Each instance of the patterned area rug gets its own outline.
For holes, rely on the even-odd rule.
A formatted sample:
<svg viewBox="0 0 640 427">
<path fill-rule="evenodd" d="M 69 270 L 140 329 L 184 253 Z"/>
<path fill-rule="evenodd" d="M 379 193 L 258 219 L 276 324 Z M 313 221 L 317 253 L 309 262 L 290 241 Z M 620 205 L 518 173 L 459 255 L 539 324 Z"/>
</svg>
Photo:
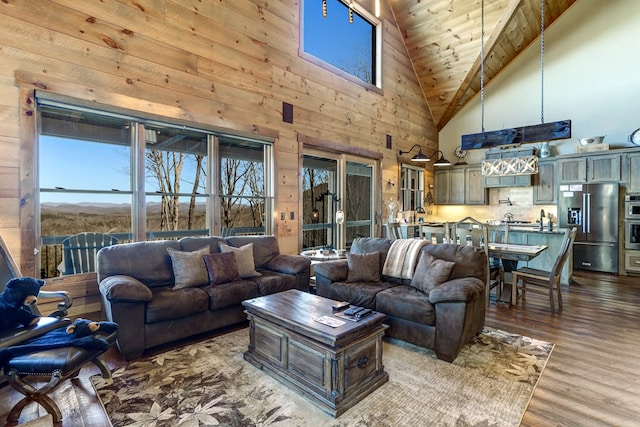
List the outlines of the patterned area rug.
<svg viewBox="0 0 640 427">
<path fill-rule="evenodd" d="M 407 425 L 440 426 L 518 426 L 553 348 L 553 344 L 485 327 L 482 333 L 467 345 L 452 364 L 438 360 L 433 352 L 396 340 L 384 338 L 383 361 L 390 380 L 336 419 L 326 414 L 302 397 L 244 360 L 243 354 L 248 344 L 248 329 L 243 329 L 157 355 L 136 360 L 114 373 L 112 381 L 105 381 L 97 374 L 91 380 L 113 426 L 267 426 L 392 426 Z"/>
</svg>

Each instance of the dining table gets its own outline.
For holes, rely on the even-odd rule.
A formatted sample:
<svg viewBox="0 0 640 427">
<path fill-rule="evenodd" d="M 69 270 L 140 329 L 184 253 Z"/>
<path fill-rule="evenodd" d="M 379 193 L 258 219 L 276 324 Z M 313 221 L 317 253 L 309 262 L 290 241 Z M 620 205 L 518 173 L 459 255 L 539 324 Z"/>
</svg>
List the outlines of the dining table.
<svg viewBox="0 0 640 427">
<path fill-rule="evenodd" d="M 502 265 L 504 269 L 505 277 L 505 284 L 511 284 L 511 272 L 517 270 L 519 261 L 529 261 L 533 259 L 549 247 L 546 245 L 532 245 L 508 243 L 494 243 L 490 242 L 488 245 L 488 252 L 490 257 L 501 259 Z M 511 297 L 505 300 L 502 296 L 499 302 L 507 303 L 511 303 Z"/>
</svg>

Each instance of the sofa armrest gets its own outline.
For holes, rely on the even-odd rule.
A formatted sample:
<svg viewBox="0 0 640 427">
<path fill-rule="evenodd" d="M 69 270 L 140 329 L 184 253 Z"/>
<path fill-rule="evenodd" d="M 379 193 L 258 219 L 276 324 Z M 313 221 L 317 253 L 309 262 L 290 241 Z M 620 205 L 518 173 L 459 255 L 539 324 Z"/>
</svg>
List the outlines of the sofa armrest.
<svg viewBox="0 0 640 427">
<path fill-rule="evenodd" d="M 279 254 L 271 259 L 265 267 L 270 270 L 282 273 L 295 275 L 309 269 L 310 265 L 310 260 L 302 256 L 298 255 Z"/>
<path fill-rule="evenodd" d="M 108 301 L 129 302 L 147 302 L 152 300 L 152 294 L 151 289 L 138 280 L 128 275 L 116 275 L 107 277 L 100 282 L 99 287 L 101 293 Z"/>
<path fill-rule="evenodd" d="M 320 277 L 327 279 L 330 282 L 343 282 L 347 280 L 348 274 L 348 264 L 346 260 L 336 260 L 332 261 L 322 262 L 314 265 L 314 273 L 317 279 Z"/>
<path fill-rule="evenodd" d="M 432 304 L 447 302 L 469 302 L 481 297 L 482 297 L 484 290 L 484 283 L 479 279 L 475 277 L 466 277 L 464 278 L 457 278 L 444 283 L 432 290 L 429 294 L 429 299 Z"/>
</svg>

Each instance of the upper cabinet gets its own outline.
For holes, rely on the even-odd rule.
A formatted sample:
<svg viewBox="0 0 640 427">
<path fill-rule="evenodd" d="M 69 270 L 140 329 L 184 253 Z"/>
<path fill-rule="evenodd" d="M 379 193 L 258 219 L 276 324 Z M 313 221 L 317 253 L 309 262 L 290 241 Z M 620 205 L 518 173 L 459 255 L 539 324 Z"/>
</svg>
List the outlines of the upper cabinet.
<svg viewBox="0 0 640 427">
<path fill-rule="evenodd" d="M 640 193 L 640 152 L 630 152 L 625 157 L 625 164 L 627 187 L 627 192 Z"/>
<path fill-rule="evenodd" d="M 585 157 L 562 159 L 558 160 L 559 179 L 560 183 L 610 182 L 621 182 L 621 164 L 622 158 L 621 154 L 607 154 L 605 155 L 593 155 Z"/>
<path fill-rule="evenodd" d="M 556 167 L 556 161 L 540 161 L 538 164 L 538 174 L 534 177 L 533 198 L 533 204 L 538 204 L 549 205 L 557 203 L 557 196 Z"/>
<path fill-rule="evenodd" d="M 440 169 L 435 171 L 435 203 L 441 205 L 456 205 L 487 204 L 487 190 L 482 186 L 481 169 L 478 165 L 468 167 L 458 167 L 447 169 Z"/>
</svg>

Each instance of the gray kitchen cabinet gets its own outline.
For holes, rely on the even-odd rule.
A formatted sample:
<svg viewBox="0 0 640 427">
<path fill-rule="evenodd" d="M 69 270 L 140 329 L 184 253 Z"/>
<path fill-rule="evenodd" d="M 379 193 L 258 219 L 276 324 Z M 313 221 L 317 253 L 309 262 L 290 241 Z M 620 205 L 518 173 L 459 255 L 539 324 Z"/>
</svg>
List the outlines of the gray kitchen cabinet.
<svg viewBox="0 0 640 427">
<path fill-rule="evenodd" d="M 633 153 L 628 153 L 626 157 L 626 168 L 628 176 L 626 182 L 627 180 L 627 192 L 640 193 L 640 153 L 637 152 Z"/>
<path fill-rule="evenodd" d="M 435 171 L 435 204 L 444 205 L 487 204 L 487 190 L 483 187 L 481 177 L 481 168 L 477 166 L 459 167 Z"/>
<path fill-rule="evenodd" d="M 436 205 L 449 204 L 450 192 L 450 177 L 449 170 L 435 170 L 435 193 L 434 200 Z"/>
<path fill-rule="evenodd" d="M 606 154 L 604 155 L 591 155 L 587 157 L 583 157 L 558 160 L 558 167 L 560 182 L 565 183 L 605 182 L 619 182 L 621 179 L 621 154 Z"/>
<path fill-rule="evenodd" d="M 538 164 L 538 174 L 534 177 L 533 198 L 533 204 L 540 205 L 551 205 L 557 203 L 557 196 L 556 167 L 556 161 L 540 161 Z"/>
<path fill-rule="evenodd" d="M 465 169 L 465 203 L 471 205 L 471 204 L 482 205 L 487 204 L 487 190 L 483 184 L 481 167 L 470 167 Z"/>
</svg>

